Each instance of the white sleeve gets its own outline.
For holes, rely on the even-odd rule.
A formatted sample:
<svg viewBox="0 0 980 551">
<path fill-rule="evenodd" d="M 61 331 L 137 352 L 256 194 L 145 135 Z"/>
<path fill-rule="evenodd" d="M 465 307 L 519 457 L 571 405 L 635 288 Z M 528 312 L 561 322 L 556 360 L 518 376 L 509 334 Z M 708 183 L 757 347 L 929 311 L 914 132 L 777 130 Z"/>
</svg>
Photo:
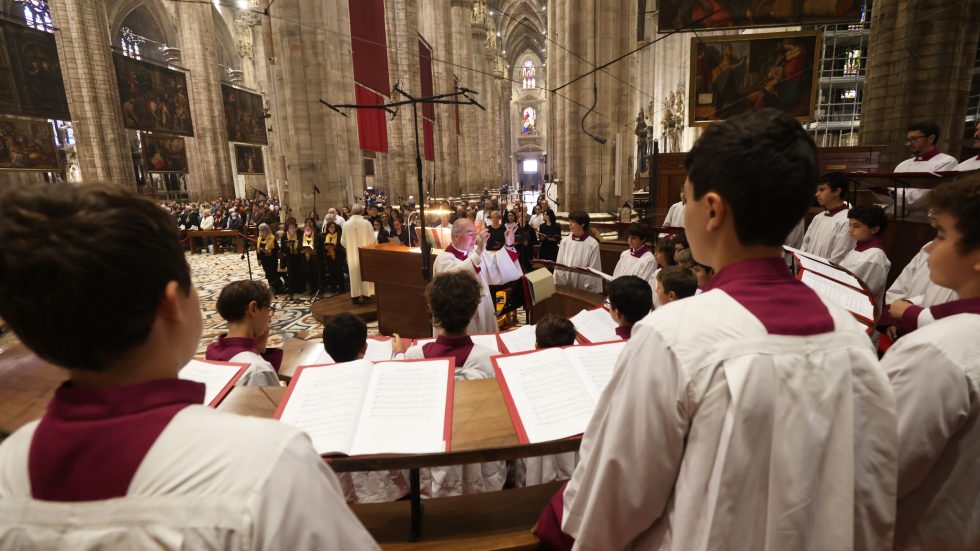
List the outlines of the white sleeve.
<svg viewBox="0 0 980 551">
<path fill-rule="evenodd" d="M 560 242 L 556 259 L 556 263 L 567 265 L 568 248 L 565 244 L 569 241 L 567 238 L 563 238 Z M 568 285 L 569 273 L 556 267 L 554 270 L 554 280 L 556 285 Z"/>
<path fill-rule="evenodd" d="M 835 233 L 829 255 L 828 259 L 835 263 L 839 263 L 854 247 L 854 242 L 849 236 L 847 229 L 847 223 L 836 225 L 834 229 Z"/>
<path fill-rule="evenodd" d="M 238 354 L 229 360 L 231 362 L 238 362 L 251 364 L 235 386 L 279 386 L 279 381 L 278 376 L 272 364 L 256 353 L 246 351 Z"/>
<path fill-rule="evenodd" d="M 948 441 L 960 428 L 967 419 L 970 411 L 969 386 L 964 373 L 938 349 L 929 343 L 918 343 L 904 346 L 901 340 L 883 356 L 881 364 L 892 385 L 895 394 L 898 424 L 899 451 L 897 496 L 900 500 L 919 486 L 942 453 Z"/>
<path fill-rule="evenodd" d="M 495 251 L 484 251 L 481 264 L 486 273 L 486 279 L 489 285 L 502 285 L 520 279 L 523 274 L 521 267 L 517 259 L 512 257 L 508 249 L 505 247 Z"/>
<path fill-rule="evenodd" d="M 958 162 L 955 157 L 949 156 L 937 166 L 935 170 L 936 172 L 949 171 L 955 171 L 959 163 Z"/>
<path fill-rule="evenodd" d="M 576 549 L 623 549 L 663 514 L 672 494 L 683 456 L 689 418 L 695 412 L 687 397 L 689 381 L 673 352 L 653 328 L 641 325 L 617 360 L 612 379 L 602 394 L 584 435 L 580 450 L 581 460 L 564 494 L 563 531 L 576 539 Z M 652 365 L 648 358 L 659 358 Z"/>
<path fill-rule="evenodd" d="M 906 266 L 886 292 L 884 303 L 890 304 L 900 299 L 908 298 L 911 285 L 917 271 L 922 265 L 925 258 L 925 252 L 921 249 Z"/>
<path fill-rule="evenodd" d="M 589 251 L 589 259 L 586 268 L 590 267 L 598 271 L 601 271 L 601 260 L 598 241 L 593 240 L 594 246 L 591 247 Z M 596 277 L 582 276 L 585 290 L 597 293 L 602 293 L 603 289 L 602 279 L 597 276 Z"/>
<path fill-rule="evenodd" d="M 268 479 L 259 491 L 251 499 L 250 508 L 255 519 L 254 549 L 380 549 L 371 536 L 346 504 L 336 475 L 315 452 L 306 434 L 299 434 L 291 440 L 274 466 Z"/>
</svg>

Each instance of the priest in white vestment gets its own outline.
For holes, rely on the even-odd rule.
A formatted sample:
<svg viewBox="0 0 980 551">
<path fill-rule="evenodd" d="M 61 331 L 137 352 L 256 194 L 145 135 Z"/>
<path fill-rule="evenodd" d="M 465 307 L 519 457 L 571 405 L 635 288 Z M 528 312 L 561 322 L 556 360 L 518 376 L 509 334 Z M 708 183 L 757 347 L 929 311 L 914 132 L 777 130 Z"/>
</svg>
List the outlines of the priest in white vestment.
<svg viewBox="0 0 980 551">
<path fill-rule="evenodd" d="M 589 234 L 589 215 L 581 211 L 576 211 L 569 214 L 570 235 L 563 238 L 560 244 L 556 263 L 566 266 L 580 268 L 591 268 L 601 271 L 601 264 L 599 252 L 599 242 Z M 575 273 L 556 268 L 554 274 L 555 283 L 594 293 L 603 293 L 602 281 L 599 277 Z"/>
<path fill-rule="evenodd" d="M 468 219 L 458 219 L 452 224 L 451 237 L 453 243 L 437 255 L 434 264 L 434 274 L 457 270 L 464 270 L 472 274 L 480 283 L 482 291 L 480 305 L 467 329 L 467 334 L 495 333 L 498 329 L 493 298 L 489 289 L 489 285 L 502 285 L 519 279 L 523 274 L 519 261 L 519 254 L 513 246 L 515 237 L 513 230 L 506 230 L 505 235 L 505 247 L 497 251 L 489 251 L 485 249 L 489 233 L 485 230 L 477 234 L 475 224 Z"/>
<path fill-rule="evenodd" d="M 375 231 L 372 223 L 363 217 L 363 206 L 358 204 L 352 208 L 352 214 L 350 218 L 344 225 L 341 237 L 341 245 L 345 248 L 349 273 L 351 298 L 354 304 L 361 303 L 362 297 L 367 298 L 374 294 L 374 283 L 362 282 L 360 265 L 359 248 L 377 243 Z"/>
</svg>

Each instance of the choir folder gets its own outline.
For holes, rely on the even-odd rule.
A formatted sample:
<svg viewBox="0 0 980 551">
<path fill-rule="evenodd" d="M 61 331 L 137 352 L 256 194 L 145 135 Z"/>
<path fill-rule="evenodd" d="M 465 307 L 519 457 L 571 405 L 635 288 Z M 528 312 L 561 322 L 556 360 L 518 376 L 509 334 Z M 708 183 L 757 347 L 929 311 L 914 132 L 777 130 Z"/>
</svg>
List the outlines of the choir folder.
<svg viewBox="0 0 980 551">
<path fill-rule="evenodd" d="M 179 379 L 197 382 L 205 385 L 205 396 L 203 404 L 213 407 L 217 407 L 246 371 L 250 364 L 193 359 L 178 372 Z"/>
<path fill-rule="evenodd" d="M 375 363 L 365 360 L 322 366 L 301 366 L 293 377 L 274 417 L 303 430 L 310 436 L 317 453 L 356 455 L 408 453 L 442 453 L 450 447 L 454 378 L 454 360 L 450 358 L 392 361 Z"/>
<path fill-rule="evenodd" d="M 609 343 L 553 348 L 493 358 L 496 375 L 519 440 L 524 444 L 544 442 L 574 436 L 583 433 L 592 415 L 601 394 L 611 379 L 618 356 L 626 345 L 625 341 Z"/>
</svg>

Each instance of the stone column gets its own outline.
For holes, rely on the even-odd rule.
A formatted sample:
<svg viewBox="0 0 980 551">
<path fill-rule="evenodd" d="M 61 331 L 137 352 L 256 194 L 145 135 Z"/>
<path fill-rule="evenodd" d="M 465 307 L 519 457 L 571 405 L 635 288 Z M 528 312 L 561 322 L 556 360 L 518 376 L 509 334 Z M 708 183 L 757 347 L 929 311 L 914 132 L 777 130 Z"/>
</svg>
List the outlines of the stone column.
<svg viewBox="0 0 980 551">
<path fill-rule="evenodd" d="M 121 108 L 111 50 L 105 0 L 49 0 L 52 22 L 60 29 L 55 35 L 71 114 L 82 181 L 105 181 L 132 188 L 136 187 L 135 173 L 126 133 L 123 126 Z"/>
<path fill-rule="evenodd" d="M 477 88 L 473 73 L 463 68 L 471 65 L 470 57 L 471 43 L 470 37 L 472 12 L 474 0 L 450 0 L 451 9 L 452 47 L 452 60 L 455 66 L 450 69 L 457 79 L 459 86 L 473 89 Z M 473 119 L 477 116 L 478 108 L 471 106 L 459 106 L 460 135 L 455 135 L 455 122 L 452 122 L 453 146 L 457 151 L 458 165 L 456 187 L 466 193 L 476 190 L 475 182 L 477 178 L 474 173 L 475 169 L 470 145 L 474 138 L 471 132 Z M 452 113 L 455 117 L 455 108 Z"/>
<path fill-rule="evenodd" d="M 386 30 L 388 47 L 389 79 L 392 87 L 391 97 L 393 101 L 404 100 L 403 96 L 394 91 L 395 84 L 400 83 L 401 88 L 414 97 L 421 96 L 421 91 L 418 46 L 418 0 L 388 0 L 385 4 Z M 389 155 L 393 172 L 389 181 L 396 193 L 396 197 L 413 195 L 420 201 L 417 187 L 415 125 L 411 105 L 399 107 L 397 117 L 388 123 L 389 135 Z M 419 153 L 423 152 L 422 109 L 418 106 Z"/>
<path fill-rule="evenodd" d="M 450 65 L 453 55 L 452 14 L 451 3 L 444 0 L 422 0 L 419 22 L 420 32 L 432 48 L 432 64 L 433 90 L 435 94 L 447 93 L 452 91 L 454 68 Z M 456 156 L 455 105 L 436 105 L 435 138 L 435 195 L 442 197 L 459 195 L 458 171 L 459 165 Z"/>
<path fill-rule="evenodd" d="M 221 196 L 227 197 L 235 194 L 226 126 L 225 125 L 216 41 L 216 34 L 211 4 L 179 2 L 176 6 L 176 18 L 179 34 L 182 62 L 189 71 L 187 75 L 189 99 L 194 129 L 194 138 L 186 138 L 189 169 L 187 178 L 189 195 L 192 199 L 205 200 Z"/>
<path fill-rule="evenodd" d="M 938 146 L 943 152 L 958 156 L 964 130 L 964 117 L 972 79 L 980 26 L 980 10 L 975 2 L 964 2 L 954 5 L 945 0 L 877 0 L 873 7 L 867 73 L 862 99 L 860 142 L 867 145 L 886 145 L 879 158 L 880 168 L 886 171 L 911 155 L 903 142 L 907 126 L 919 120 L 933 120 L 941 126 Z"/>
<path fill-rule="evenodd" d="M 486 110 L 481 110 L 476 107 L 468 107 L 475 114 L 471 119 L 471 127 L 468 133 L 471 158 L 474 162 L 473 185 L 472 191 L 480 191 L 491 186 L 489 181 L 490 161 L 488 153 L 484 148 L 487 141 L 488 130 L 493 122 L 492 116 L 492 93 L 486 81 L 487 63 L 485 52 L 486 48 L 486 22 L 478 18 L 478 11 L 482 5 L 475 3 L 470 28 L 470 60 L 467 66 L 471 68 L 471 80 L 474 84 L 473 88 L 479 92 L 478 101 Z"/>
</svg>

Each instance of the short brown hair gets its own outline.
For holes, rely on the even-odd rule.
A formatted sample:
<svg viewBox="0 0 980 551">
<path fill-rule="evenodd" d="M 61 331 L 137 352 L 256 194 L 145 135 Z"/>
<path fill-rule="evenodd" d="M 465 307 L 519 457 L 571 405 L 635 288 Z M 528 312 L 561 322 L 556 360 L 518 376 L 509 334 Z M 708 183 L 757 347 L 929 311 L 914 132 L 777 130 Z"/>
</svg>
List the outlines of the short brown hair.
<svg viewBox="0 0 980 551">
<path fill-rule="evenodd" d="M 44 359 L 64 367 L 96 371 L 121 354 L 144 343 L 156 318 L 159 304 L 168 283 L 175 280 L 184 292 L 191 292 L 190 270 L 180 243 L 180 237 L 172 216 L 153 202 L 121 187 L 107 184 L 90 184 L 80 186 L 60 185 L 14 188 L 0 197 L 0 314 L 29 349 Z"/>
<path fill-rule="evenodd" d="M 548 348 L 574 345 L 576 337 L 576 332 L 573 322 L 554 313 L 550 313 L 543 316 L 535 326 L 535 335 L 538 348 Z"/>
<path fill-rule="evenodd" d="M 945 213 L 956 219 L 955 227 L 962 236 L 955 247 L 962 254 L 966 254 L 980 247 L 980 177 L 974 175 L 958 181 L 943 184 L 935 188 L 928 194 L 927 199 L 930 207 L 938 213 Z"/>
<path fill-rule="evenodd" d="M 455 271 L 437 275 L 426 289 L 426 298 L 434 324 L 449 333 L 458 333 L 465 330 L 476 311 L 481 299 L 481 286 L 470 273 L 462 271 Z"/>
<path fill-rule="evenodd" d="M 272 301 L 272 292 L 265 283 L 253 280 L 241 280 L 229 283 L 222 289 L 216 303 L 216 308 L 220 316 L 228 322 L 238 322 L 244 318 L 250 303 L 255 301 L 258 308 L 265 308 L 270 306 Z"/>
<path fill-rule="evenodd" d="M 322 338 L 324 348 L 335 362 L 346 362 L 355 360 L 366 343 L 367 337 L 367 325 L 361 318 L 348 312 L 342 312 L 324 320 Z"/>
<path fill-rule="evenodd" d="M 696 276 L 690 269 L 679 266 L 670 266 L 658 271 L 657 278 L 666 293 L 674 292 L 677 298 L 686 298 L 695 295 L 697 291 L 698 284 Z"/>
</svg>

